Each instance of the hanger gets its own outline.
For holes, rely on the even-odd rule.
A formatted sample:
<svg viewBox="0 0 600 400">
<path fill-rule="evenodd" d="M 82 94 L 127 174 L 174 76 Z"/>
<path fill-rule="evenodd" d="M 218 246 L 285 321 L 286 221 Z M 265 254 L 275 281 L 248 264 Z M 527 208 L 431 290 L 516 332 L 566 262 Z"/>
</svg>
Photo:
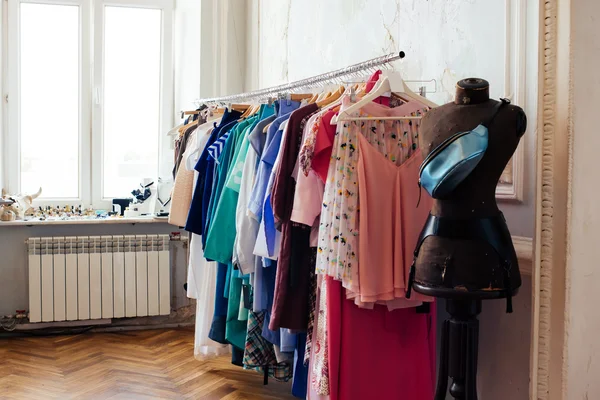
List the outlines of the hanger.
<svg viewBox="0 0 600 400">
<path fill-rule="evenodd" d="M 246 104 L 231 104 L 230 108 L 235 111 L 245 112 L 249 107 L 250 109 L 250 105 Z"/>
<path fill-rule="evenodd" d="M 331 104 L 340 98 L 345 91 L 345 87 L 341 85 L 333 92 L 328 96 L 320 101 L 315 102 L 319 108 L 321 108 Z"/>
<path fill-rule="evenodd" d="M 438 105 L 430 100 L 412 91 L 404 81 L 399 73 L 394 71 L 388 70 L 383 70 L 381 76 L 384 76 L 388 78 L 393 93 L 402 94 L 418 102 L 431 108 L 436 108 Z"/>
<path fill-rule="evenodd" d="M 244 119 L 249 117 L 252 115 L 255 108 L 254 106 L 250 105 L 243 113 L 240 117 L 240 119 Z"/>
<path fill-rule="evenodd" d="M 251 111 L 249 116 L 250 116 L 254 115 L 260 111 L 261 106 L 258 103 L 256 106 L 255 104 Z"/>
<path fill-rule="evenodd" d="M 310 99 L 314 96 L 311 94 L 289 94 L 289 99 L 295 101 L 301 101 L 306 99 Z"/>
<path fill-rule="evenodd" d="M 323 100 L 332 94 L 331 93 L 331 92 L 325 90 L 319 94 L 316 101 L 318 104 L 318 102 Z"/>
<path fill-rule="evenodd" d="M 331 120 L 331 125 L 336 124 L 341 120 L 347 120 L 352 113 L 357 111 L 366 105 L 372 102 L 379 97 L 391 93 L 403 94 L 408 97 L 424 105 L 432 108 L 438 105 L 425 98 L 411 91 L 404 82 L 399 73 L 384 71 L 374 88 L 359 101 L 342 111 Z M 370 119 L 383 120 L 387 119 L 394 120 L 408 120 L 421 119 L 421 117 L 378 117 L 372 118 L 368 117 L 362 118 L 350 118 L 353 120 L 359 120 Z"/>
<path fill-rule="evenodd" d="M 182 126 L 178 129 L 179 133 L 179 137 L 180 137 L 185 134 L 185 131 L 189 128 L 193 126 L 197 125 L 199 120 L 194 120 L 190 122 L 189 123 Z"/>
<path fill-rule="evenodd" d="M 189 111 L 181 111 L 180 114 L 180 118 L 182 119 L 187 115 L 197 115 L 201 114 L 201 111 L 199 110 L 193 110 Z"/>
<path fill-rule="evenodd" d="M 263 128 L 263 134 L 266 134 L 269 128 L 272 124 L 272 122 L 268 124 Z"/>
<path fill-rule="evenodd" d="M 186 161 L 189 160 L 194 156 L 201 150 L 198 146 L 195 150 L 190 153 L 189 154 L 188 159 L 184 160 L 186 167 L 186 169 L 190 170 L 194 170 L 195 163 L 192 165 L 190 165 L 191 162 Z M 201 129 L 212 126 L 214 122 L 214 120 L 210 120 L 205 123 L 201 125 L 198 126 L 198 129 Z"/>
<path fill-rule="evenodd" d="M 314 89 L 314 93 L 310 99 L 308 100 L 308 104 L 312 104 L 317 102 L 320 96 L 322 96 L 323 92 L 325 91 L 325 87 L 322 82 L 318 82 L 316 85 L 318 86 Z"/>
</svg>

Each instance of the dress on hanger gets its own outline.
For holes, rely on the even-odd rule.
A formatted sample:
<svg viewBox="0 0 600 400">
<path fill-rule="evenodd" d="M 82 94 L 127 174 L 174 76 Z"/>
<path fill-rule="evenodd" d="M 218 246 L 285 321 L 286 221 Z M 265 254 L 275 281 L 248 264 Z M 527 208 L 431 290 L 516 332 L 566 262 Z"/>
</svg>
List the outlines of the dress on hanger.
<svg viewBox="0 0 600 400">
<path fill-rule="evenodd" d="M 308 352 L 308 359 L 306 363 L 309 368 L 309 372 L 307 388 L 307 400 L 326 400 L 330 399 L 330 390 L 329 381 L 330 383 L 329 354 L 328 349 L 326 349 L 327 343 L 327 335 L 321 334 L 320 339 L 317 338 L 319 324 L 322 329 L 327 329 L 326 325 L 327 321 L 323 316 L 327 311 L 326 292 L 320 289 L 324 287 L 323 282 L 327 277 L 320 274 L 315 282 L 316 291 L 314 292 L 315 300 L 314 328 L 312 332 L 306 333 L 311 336 L 312 343 Z M 325 365 L 320 368 L 313 368 L 317 360 L 317 352 L 327 352 L 324 356 Z M 319 379 L 323 385 L 316 385 L 316 379 Z"/>
<path fill-rule="evenodd" d="M 190 238 L 189 259 L 187 282 L 187 293 L 188 297 L 196 299 L 196 310 L 194 352 L 194 356 L 199 360 L 220 356 L 230 352 L 229 346 L 213 341 L 209 337 L 213 316 L 215 296 L 216 272 L 216 263 L 206 261 L 203 255 L 201 236 L 192 233 Z M 196 181 L 198 172 L 193 170 L 197 157 L 203 150 L 208 140 L 212 128 L 208 127 L 204 129 L 200 128 L 196 134 L 197 139 L 193 149 L 188 147 L 181 162 L 186 164 L 181 166 L 178 175 L 185 169 L 192 169 Z"/>
<path fill-rule="evenodd" d="M 323 182 L 326 182 L 329 168 L 333 143 L 336 131 L 336 125 L 331 125 L 331 121 L 338 111 L 338 107 L 324 113 L 318 125 L 317 131 L 313 133 L 315 140 L 308 139 L 305 146 L 301 152 L 301 166 L 305 176 L 312 169 Z"/>
<path fill-rule="evenodd" d="M 346 299 L 341 282 L 327 277 L 328 337 L 328 353 L 329 357 L 328 370 L 331 400 L 395 399 L 430 400 L 434 398 L 435 358 L 430 355 L 435 354 L 435 306 L 430 314 L 418 314 L 414 308 L 397 309 L 391 312 L 384 306 L 376 304 L 372 310 L 358 308 L 351 300 Z"/>
<path fill-rule="evenodd" d="M 358 295 L 361 302 L 390 301 L 396 299 L 396 307 L 414 307 L 416 299 L 404 299 L 415 241 L 410 238 L 418 238 L 421 226 L 427 218 L 430 208 L 431 199 L 427 196 L 423 196 L 421 206 L 417 207 L 419 192 L 417 183 L 419 168 L 423 159 L 420 150 L 412 151 L 413 145 L 411 138 L 405 141 L 399 140 L 399 136 L 413 137 L 410 133 L 403 135 L 407 127 L 399 122 L 394 123 L 386 121 L 385 135 L 391 136 L 390 140 L 384 137 L 370 140 L 362 134 L 358 134 L 359 155 L 357 167 L 360 217 L 359 226 L 359 247 L 358 278 L 360 291 Z M 399 143 L 402 150 L 398 152 L 394 151 Z M 389 153 L 384 151 L 392 147 Z M 399 299 L 403 305 L 397 304 Z M 376 143 L 376 147 L 370 143 Z"/>
<path fill-rule="evenodd" d="M 217 261 L 224 263 L 232 260 L 236 234 L 236 212 L 245 160 L 250 146 L 249 136 L 261 119 L 273 115 L 275 111 L 273 106 L 267 106 L 263 105 L 259 115 L 248 119 L 249 123 L 239 134 L 238 140 L 238 144 L 231 160 L 230 167 L 226 176 L 221 194 L 216 207 L 212 224 L 208 232 L 205 251 L 208 257 Z"/>
<path fill-rule="evenodd" d="M 358 121 L 341 121 L 338 125 L 338 132 L 335 136 L 321 213 L 317 262 L 317 273 L 327 274 L 342 282 L 344 287 L 355 295 L 360 294 L 359 257 L 359 182 L 358 169 L 359 149 L 358 134 L 364 137 L 393 163 L 400 163 L 408 159 L 416 149 L 416 136 L 418 132 L 418 122 L 409 120 L 388 121 L 376 120 L 360 120 Z M 421 104 L 406 104 L 395 108 L 391 108 L 372 103 L 364 107 L 356 116 L 391 117 L 396 116 L 401 117 L 415 113 L 424 108 Z M 414 176 L 414 190 L 418 191 L 418 176 Z M 345 97 L 343 107 L 349 106 L 349 99 Z M 383 301 L 392 299 L 381 297 Z"/>
<path fill-rule="evenodd" d="M 177 226 L 184 226 L 186 222 L 188 213 L 192 198 L 194 183 L 195 185 L 195 178 L 194 170 L 188 170 L 184 165 L 178 167 L 171 195 L 171 209 L 168 218 L 169 224 Z M 181 163 L 184 164 L 191 152 L 196 150 L 198 137 L 202 133 L 198 127 L 188 138 L 188 143 L 182 157 Z M 205 136 L 207 131 L 203 131 Z"/>
<path fill-rule="evenodd" d="M 263 133 L 263 128 L 273 121 L 277 116 L 273 115 L 262 120 L 258 123 L 250 134 L 248 138 L 250 145 L 244 164 L 242 174 L 242 178 L 240 186 L 238 203 L 236 209 L 236 237 L 234 245 L 234 263 L 237 262 L 239 269 L 245 274 L 256 272 L 256 257 L 253 253 L 259 226 L 259 222 L 248 214 L 248 204 L 256 176 L 258 165 L 263 149 L 265 136 Z M 255 294 L 255 302 L 260 301 Z"/>
<path fill-rule="evenodd" d="M 216 238 L 219 234 L 231 236 L 231 232 L 221 228 L 219 223 L 213 222 L 220 217 L 219 207 L 222 202 L 228 203 L 226 205 L 231 205 L 230 198 L 225 190 L 225 184 L 233 166 L 233 161 L 237 155 L 241 143 L 245 133 L 255 122 L 257 118 L 253 117 L 248 119 L 240 121 L 231 130 L 223 148 L 222 152 L 218 157 L 218 161 L 214 175 L 214 182 L 210 191 L 210 200 L 207 210 L 203 235 L 203 239 L 207 258 L 213 260 L 223 263 L 227 263 L 231 261 L 231 257 L 220 257 L 215 254 L 219 246 L 214 241 L 212 230 L 217 229 Z M 210 240 L 213 243 L 207 245 Z M 227 210 L 226 206 L 223 210 Z"/>
<path fill-rule="evenodd" d="M 217 275 L 216 290 L 215 311 L 210 334 L 210 338 L 220 343 L 229 343 L 226 339 L 226 329 L 229 305 L 228 303 L 231 273 L 232 267 L 230 262 L 217 264 Z M 206 213 L 206 220 L 207 225 L 205 229 L 210 227 L 211 214 L 223 187 L 230 161 L 233 155 L 235 148 L 236 131 L 244 128 L 248 125 L 248 121 L 243 121 L 234 127 L 227 140 L 222 152 L 219 157 L 219 163 L 216 167 L 216 171 L 214 179 L 214 184 L 211 191 L 209 206 Z M 244 347 L 237 346 L 238 350 Z"/>
<path fill-rule="evenodd" d="M 321 114 L 314 114 L 308 121 L 304 130 L 301 150 L 294 170 L 292 176 L 296 183 L 296 188 L 293 203 L 293 209 L 290 217 L 291 221 L 313 228 L 311 232 L 311 247 L 316 247 L 318 239 L 318 217 L 321 211 L 323 201 L 324 185 L 314 171 L 309 168 L 308 173 L 304 173 L 301 166 L 302 162 L 302 150 L 307 149 L 307 143 L 318 129 L 322 121 Z"/>
<path fill-rule="evenodd" d="M 187 293 L 188 297 L 198 299 L 203 293 L 198 289 L 199 285 L 196 279 L 200 279 L 203 264 L 199 260 L 204 260 L 202 248 L 201 237 L 191 232 L 190 237 L 190 245 L 188 265 L 187 286 Z M 198 135 L 192 149 L 186 150 L 185 156 L 182 160 L 183 165 L 178 172 L 178 176 L 181 171 L 186 170 L 191 172 L 193 181 L 192 186 L 197 180 L 198 172 L 194 170 L 194 166 L 197 161 L 198 154 L 202 152 L 208 140 L 209 135 L 213 128 L 208 127 L 203 129 L 199 128 Z M 189 204 L 188 209 L 189 212 Z"/>
<path fill-rule="evenodd" d="M 287 131 L 281 146 L 282 156 L 273 187 L 272 197 L 273 214 L 277 223 L 281 224 L 281 247 L 279 255 L 274 300 L 269 328 L 273 330 L 281 327 L 297 330 L 306 330 L 307 326 L 308 310 L 309 271 L 312 267 L 309 246 L 310 228 L 295 224 L 290 220 L 295 192 L 295 181 L 291 178 L 299 152 L 304 127 L 309 117 L 318 110 L 318 106 L 314 104 L 308 104 L 292 113 L 289 119 Z M 289 279 L 294 276 L 298 277 L 297 281 L 291 284 Z"/>
<path fill-rule="evenodd" d="M 199 174 L 197 179 L 191 204 L 185 228 L 187 231 L 195 233 L 199 235 L 203 234 L 213 181 L 214 165 L 208 152 L 208 148 L 205 148 L 198 159 L 195 169 Z M 241 116 L 240 112 L 234 110 L 232 111 L 226 110 L 219 124 L 212 132 L 207 142 L 207 146 L 211 146 L 222 134 L 237 124 L 237 119 Z"/>
</svg>

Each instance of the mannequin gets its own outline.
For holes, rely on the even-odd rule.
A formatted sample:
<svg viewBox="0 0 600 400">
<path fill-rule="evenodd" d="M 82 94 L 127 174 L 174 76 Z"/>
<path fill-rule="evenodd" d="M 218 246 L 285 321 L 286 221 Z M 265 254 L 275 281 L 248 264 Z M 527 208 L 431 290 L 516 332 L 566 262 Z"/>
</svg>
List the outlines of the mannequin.
<svg viewBox="0 0 600 400">
<path fill-rule="evenodd" d="M 511 267 L 509 289 L 503 271 L 503 265 L 494 247 L 484 240 L 473 240 L 455 239 L 438 236 L 428 236 L 422 243 L 416 261 L 415 290 L 425 294 L 441 297 L 451 297 L 458 292 L 468 292 L 479 298 L 498 298 L 515 294 L 522 283 L 512 242 L 508 237 Z M 500 215 L 495 196 L 496 185 L 517 147 L 520 139 L 526 128 L 526 115 L 519 106 L 508 105 L 501 108 L 489 129 L 489 139 L 487 151 L 481 161 L 468 177 L 445 199 L 434 199 L 431 215 L 461 220 L 495 217 Z M 455 101 L 429 111 L 421 122 L 419 143 L 425 157 L 441 142 L 455 133 L 471 130 L 489 117 L 498 101 L 489 99 L 489 83 L 482 79 L 470 78 L 457 82 Z"/>
<path fill-rule="evenodd" d="M 512 298 L 522 283 L 516 255 L 508 229 L 496 202 L 495 191 L 498 180 L 515 151 L 526 128 L 526 116 L 520 107 L 503 104 L 488 128 L 488 147 L 482 159 L 469 175 L 444 199 L 434 199 L 429 219 L 423 232 L 436 232 L 429 236 L 422 234 L 415 261 L 414 290 L 427 295 L 447 298 L 446 310 L 450 317 L 444 321 L 441 340 L 439 369 L 435 400 L 445 400 L 449 376 L 452 380 L 449 393 L 456 399 L 477 400 L 476 378 L 477 372 L 479 325 L 477 317 L 481 310 L 482 299 L 507 298 L 507 311 L 512 312 Z M 425 157 L 442 142 L 456 133 L 469 131 L 489 119 L 499 101 L 489 99 L 489 83 L 482 79 L 470 78 L 458 82 L 455 101 L 429 111 L 421 121 L 419 143 Z"/>
</svg>

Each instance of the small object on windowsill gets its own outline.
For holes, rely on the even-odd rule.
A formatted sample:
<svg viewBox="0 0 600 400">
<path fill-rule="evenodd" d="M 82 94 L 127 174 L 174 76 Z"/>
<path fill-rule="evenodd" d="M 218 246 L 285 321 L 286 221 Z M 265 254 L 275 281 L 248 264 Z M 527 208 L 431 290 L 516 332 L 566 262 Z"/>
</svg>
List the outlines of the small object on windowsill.
<svg viewBox="0 0 600 400">
<path fill-rule="evenodd" d="M 108 212 L 105 210 L 95 210 L 95 214 L 96 218 L 104 219 L 108 217 Z"/>
<path fill-rule="evenodd" d="M 136 209 L 130 209 L 129 207 L 125 209 L 124 216 L 126 218 L 132 218 L 139 217 L 139 211 Z"/>
<path fill-rule="evenodd" d="M 13 211 L 9 210 L 5 210 L 1 215 L 1 217 L 0 219 L 3 221 L 12 221 L 16 220 L 16 215 Z"/>
<path fill-rule="evenodd" d="M 146 204 L 143 203 L 139 204 L 131 204 L 129 208 L 127 218 L 123 218 L 118 211 L 106 210 L 95 210 L 90 206 L 85 208 L 81 205 L 77 206 L 71 205 L 49 206 L 30 208 L 23 219 L 19 219 L 9 206 L 0 206 L 0 225 L 9 226 L 28 226 L 50 224 L 84 224 L 88 223 L 92 224 L 105 222 L 110 223 L 148 223 L 155 222 L 159 223 L 165 220 L 169 214 L 167 210 L 161 208 L 155 213 L 147 209 Z"/>
<path fill-rule="evenodd" d="M 15 216 L 15 220 L 21 220 L 25 219 L 26 213 L 31 213 L 33 200 L 40 196 L 42 191 L 41 186 L 37 193 L 31 195 L 23 194 L 17 194 L 11 195 L 7 193 L 3 188 L 2 191 L 2 199 L 5 202 L 13 202 L 9 204 L 3 204 L 0 210 L 0 216 L 9 211 L 13 212 Z M 12 218 L 12 216 L 7 216 L 7 218 Z"/>
</svg>

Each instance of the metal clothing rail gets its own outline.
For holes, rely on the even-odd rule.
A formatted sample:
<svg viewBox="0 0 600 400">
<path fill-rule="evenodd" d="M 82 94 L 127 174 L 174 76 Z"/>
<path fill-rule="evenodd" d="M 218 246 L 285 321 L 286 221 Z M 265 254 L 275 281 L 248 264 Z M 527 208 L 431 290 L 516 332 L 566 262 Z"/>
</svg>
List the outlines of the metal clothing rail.
<svg viewBox="0 0 600 400">
<path fill-rule="evenodd" d="M 375 67 L 388 64 L 405 57 L 405 53 L 401 51 L 398 53 L 393 53 L 349 66 L 347 67 L 293 82 L 272 87 L 234 95 L 211 98 L 200 99 L 196 100 L 196 104 L 227 103 L 248 99 L 270 97 L 276 95 L 288 93 L 301 88 L 306 88 L 313 87 L 328 81 L 333 81 L 338 78 L 355 74 L 362 71 L 366 71 Z"/>
</svg>

